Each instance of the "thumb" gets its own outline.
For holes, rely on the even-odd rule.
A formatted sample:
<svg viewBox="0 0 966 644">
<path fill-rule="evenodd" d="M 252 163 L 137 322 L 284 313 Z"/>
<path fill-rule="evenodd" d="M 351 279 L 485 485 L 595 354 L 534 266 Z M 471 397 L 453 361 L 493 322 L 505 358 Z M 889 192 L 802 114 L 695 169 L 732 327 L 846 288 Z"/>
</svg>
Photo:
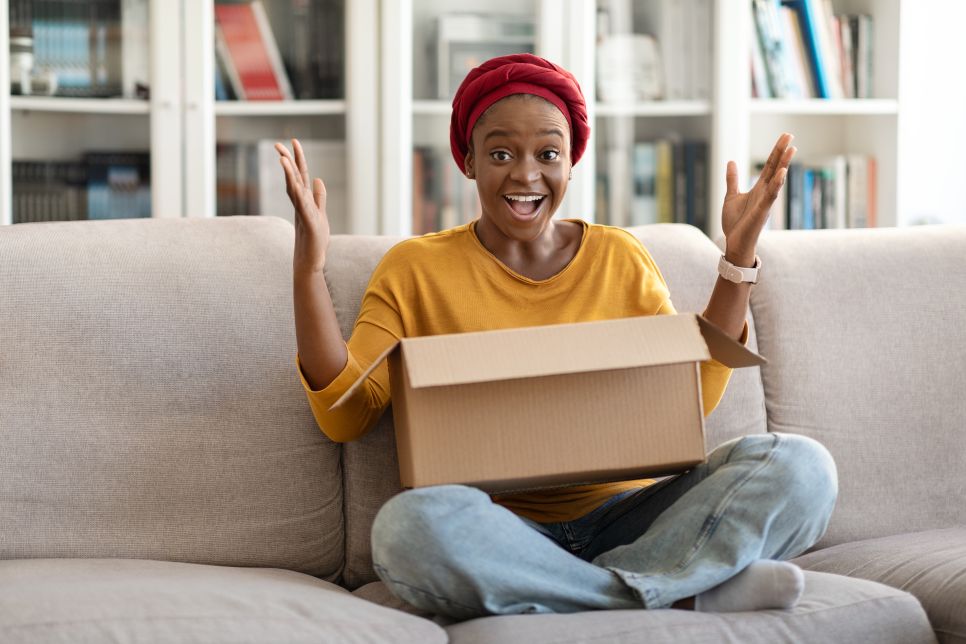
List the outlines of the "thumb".
<svg viewBox="0 0 966 644">
<path fill-rule="evenodd" d="M 727 186 L 726 193 L 726 197 L 732 197 L 738 195 L 738 179 L 737 166 L 734 161 L 728 161 L 726 172 L 726 182 Z"/>
<path fill-rule="evenodd" d="M 324 184 L 320 178 L 316 178 L 313 182 L 313 195 L 316 206 L 321 210 L 324 210 L 325 206 L 325 202 L 326 192 Z"/>
</svg>

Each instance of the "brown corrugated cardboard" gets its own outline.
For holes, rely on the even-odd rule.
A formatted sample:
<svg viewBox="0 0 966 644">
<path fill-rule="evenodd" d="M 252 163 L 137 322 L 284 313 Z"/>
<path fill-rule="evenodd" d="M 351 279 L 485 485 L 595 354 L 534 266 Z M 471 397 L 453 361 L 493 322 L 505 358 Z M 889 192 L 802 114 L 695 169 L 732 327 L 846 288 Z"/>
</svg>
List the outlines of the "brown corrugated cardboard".
<svg viewBox="0 0 966 644">
<path fill-rule="evenodd" d="M 699 364 L 712 357 L 731 367 L 759 365 L 765 361 L 703 318 L 693 313 L 407 338 L 388 348 L 333 406 L 340 405 L 382 360 L 388 357 L 401 482 L 406 488 L 459 482 L 495 492 L 658 476 L 682 471 L 706 459 Z"/>
</svg>

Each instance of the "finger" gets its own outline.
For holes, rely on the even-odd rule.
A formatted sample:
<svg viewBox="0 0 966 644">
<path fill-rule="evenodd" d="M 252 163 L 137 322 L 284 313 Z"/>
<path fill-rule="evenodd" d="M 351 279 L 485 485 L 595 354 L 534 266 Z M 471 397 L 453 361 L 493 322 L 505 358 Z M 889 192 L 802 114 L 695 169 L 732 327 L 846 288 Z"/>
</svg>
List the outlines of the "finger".
<svg viewBox="0 0 966 644">
<path fill-rule="evenodd" d="M 313 195 L 316 206 L 318 209 L 324 211 L 326 192 L 324 184 L 320 178 L 316 178 L 313 183 Z"/>
<path fill-rule="evenodd" d="M 290 160 L 288 157 L 282 156 L 279 160 L 285 174 L 286 188 L 287 193 L 291 199 L 298 189 L 294 186 L 297 182 L 296 176 Z"/>
<path fill-rule="evenodd" d="M 797 151 L 797 148 L 793 146 L 789 146 L 785 151 L 782 156 L 781 160 L 779 164 L 779 169 L 786 168 L 790 165 L 790 162 L 794 155 Z"/>
<path fill-rule="evenodd" d="M 770 210 L 771 206 L 778 196 L 787 176 L 787 168 L 781 168 L 775 173 L 775 177 L 769 182 L 768 187 L 767 200 L 768 200 L 766 212 Z"/>
<path fill-rule="evenodd" d="M 737 164 L 733 161 L 728 161 L 726 171 L 726 182 L 727 188 L 726 193 L 726 197 L 736 196 L 738 193 L 738 181 Z"/>
<path fill-rule="evenodd" d="M 295 151 L 295 155 L 298 169 L 302 180 L 302 185 L 308 187 L 310 184 L 309 174 L 305 157 L 301 146 L 297 139 L 293 139 L 293 147 Z"/>
<path fill-rule="evenodd" d="M 761 173 L 761 177 L 767 182 L 771 181 L 778 166 L 779 162 L 794 136 L 789 133 L 783 133 L 779 138 L 772 150 Z"/>
<path fill-rule="evenodd" d="M 275 146 L 276 151 L 280 154 L 280 159 L 288 162 L 288 168 L 292 169 L 295 186 L 301 188 L 301 180 L 294 171 L 294 167 L 295 163 L 294 160 L 286 147 L 280 143 L 276 143 Z M 287 186 L 289 181 L 288 172 L 286 172 L 286 178 Z M 283 162 L 282 166 L 286 169 L 286 165 Z"/>
</svg>

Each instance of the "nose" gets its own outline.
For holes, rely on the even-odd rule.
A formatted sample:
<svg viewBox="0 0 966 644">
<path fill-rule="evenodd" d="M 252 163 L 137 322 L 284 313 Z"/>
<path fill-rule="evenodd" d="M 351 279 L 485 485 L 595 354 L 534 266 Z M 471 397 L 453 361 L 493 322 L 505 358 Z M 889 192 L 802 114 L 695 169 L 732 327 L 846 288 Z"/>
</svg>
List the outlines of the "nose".
<svg viewBox="0 0 966 644">
<path fill-rule="evenodd" d="M 540 169 L 536 158 L 531 155 L 523 155 L 517 159 L 510 169 L 510 179 L 518 183 L 524 184 L 528 184 L 532 183 L 540 178 Z"/>
</svg>

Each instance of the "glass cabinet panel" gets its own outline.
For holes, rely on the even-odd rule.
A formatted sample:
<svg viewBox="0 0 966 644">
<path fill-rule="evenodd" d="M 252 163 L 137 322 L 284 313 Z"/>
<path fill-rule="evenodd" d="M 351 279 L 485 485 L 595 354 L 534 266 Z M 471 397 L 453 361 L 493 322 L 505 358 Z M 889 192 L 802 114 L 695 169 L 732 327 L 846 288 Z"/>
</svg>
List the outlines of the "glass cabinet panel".
<svg viewBox="0 0 966 644">
<path fill-rule="evenodd" d="M 147 102 L 150 92 L 148 0 L 1 0 L 8 2 L 10 59 L 12 190 L 12 223 L 139 217 L 151 217 L 150 109 Z"/>
<path fill-rule="evenodd" d="M 285 191 L 284 175 L 273 144 L 281 142 L 291 149 L 291 138 L 298 138 L 305 151 L 310 173 L 323 179 L 327 192 L 327 212 L 333 233 L 344 233 L 350 230 L 347 178 L 345 79 L 345 4 L 343 0 L 252 0 L 240 2 L 221 2 L 214 2 L 216 67 L 214 83 L 216 123 L 216 215 L 275 215 L 294 222 L 294 212 Z"/>
</svg>

